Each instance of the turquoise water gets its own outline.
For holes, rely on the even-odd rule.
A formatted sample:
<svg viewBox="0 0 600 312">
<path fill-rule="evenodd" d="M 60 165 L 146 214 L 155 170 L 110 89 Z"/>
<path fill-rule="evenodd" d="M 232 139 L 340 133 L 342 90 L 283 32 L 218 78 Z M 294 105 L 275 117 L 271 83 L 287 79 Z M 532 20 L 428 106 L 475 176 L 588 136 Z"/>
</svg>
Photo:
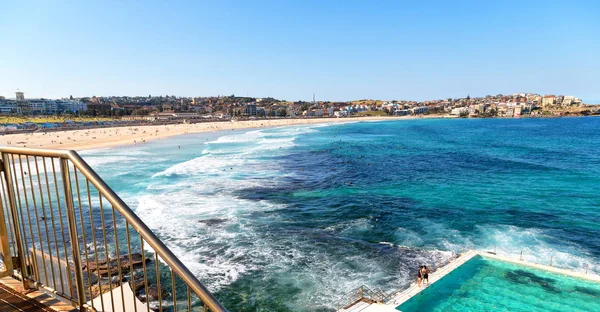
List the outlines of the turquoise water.
<svg viewBox="0 0 600 312">
<path fill-rule="evenodd" d="M 432 311 L 558 311 L 600 311 L 600 284 L 588 281 L 501 261 L 488 259 L 480 256 L 476 256 L 446 276 L 400 306 L 396 309 L 406 312 L 417 311 L 421 312 Z"/>
<path fill-rule="evenodd" d="M 413 120 L 296 126 L 257 130 L 230 131 L 187 135 L 142 144 L 84 152 L 83 156 L 119 194 L 231 311 L 330 311 L 344 294 L 362 285 L 391 291 L 404 287 L 414 275 L 418 264 L 445 261 L 467 245 L 517 257 L 522 249 L 526 260 L 548 263 L 551 255 L 556 266 L 582 271 L 588 263 L 592 272 L 600 273 L 600 118 Z"/>
</svg>

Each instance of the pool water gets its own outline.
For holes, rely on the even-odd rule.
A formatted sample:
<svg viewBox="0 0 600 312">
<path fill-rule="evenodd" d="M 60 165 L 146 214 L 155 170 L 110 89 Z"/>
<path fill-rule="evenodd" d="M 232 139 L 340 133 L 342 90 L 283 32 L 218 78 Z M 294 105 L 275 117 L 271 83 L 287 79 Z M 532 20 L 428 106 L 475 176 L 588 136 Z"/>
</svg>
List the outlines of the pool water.
<svg viewBox="0 0 600 312">
<path fill-rule="evenodd" d="M 565 276 L 503 261 L 489 259 L 481 256 L 476 256 L 396 309 L 406 312 L 417 311 L 566 311 L 600 311 L 600 283 Z"/>
</svg>

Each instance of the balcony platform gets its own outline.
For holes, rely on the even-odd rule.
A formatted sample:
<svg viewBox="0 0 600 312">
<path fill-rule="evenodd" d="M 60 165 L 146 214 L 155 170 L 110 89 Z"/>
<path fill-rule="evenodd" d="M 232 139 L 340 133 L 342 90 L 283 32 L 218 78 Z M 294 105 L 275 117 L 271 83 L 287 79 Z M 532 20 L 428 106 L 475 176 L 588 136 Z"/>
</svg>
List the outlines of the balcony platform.
<svg viewBox="0 0 600 312">
<path fill-rule="evenodd" d="M 0 278 L 0 312 L 11 312 L 15 311 L 26 312 L 43 311 L 54 312 L 77 311 L 79 310 L 64 302 L 57 299 L 43 292 L 35 290 L 24 290 L 20 281 L 10 277 Z"/>
</svg>

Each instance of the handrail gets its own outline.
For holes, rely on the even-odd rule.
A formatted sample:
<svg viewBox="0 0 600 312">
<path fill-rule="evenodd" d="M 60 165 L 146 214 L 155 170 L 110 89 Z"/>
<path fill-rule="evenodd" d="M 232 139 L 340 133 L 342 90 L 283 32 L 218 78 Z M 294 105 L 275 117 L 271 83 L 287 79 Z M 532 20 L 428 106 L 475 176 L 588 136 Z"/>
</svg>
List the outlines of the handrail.
<svg viewBox="0 0 600 312">
<path fill-rule="evenodd" d="M 162 258 L 183 280 L 187 284 L 194 290 L 201 300 L 209 306 L 211 310 L 218 312 L 226 310 L 206 288 L 189 270 L 164 244 L 147 226 L 121 199 L 95 172 L 75 151 L 69 151 L 68 155 L 70 159 L 93 184 L 105 195 L 107 199 L 139 233 Z"/>
<path fill-rule="evenodd" d="M 365 301 L 379 303 L 387 303 L 391 298 L 394 294 L 389 294 L 385 292 L 380 289 L 370 289 L 367 285 L 362 285 L 347 293 L 342 298 L 336 305 L 338 311 L 341 311 L 361 301 Z"/>
<path fill-rule="evenodd" d="M 146 301 L 149 300 L 148 272 L 144 252 L 144 243 L 148 244 L 155 252 L 156 279 L 160 310 L 162 310 L 162 295 L 171 295 L 175 311 L 178 307 L 177 299 L 184 294 L 177 294 L 177 277 L 187 286 L 187 299 L 188 311 L 192 306 L 191 291 L 199 298 L 205 309 L 217 312 L 227 311 L 210 292 L 129 207 L 75 151 L 8 147 L 0 147 L 3 161 L 1 168 L 3 169 L 1 204 L 3 199 L 7 210 L 10 205 L 11 216 L 0 221 L 8 223 L 11 228 L 10 237 L 18 243 L 15 251 L 20 262 L 21 273 L 15 274 L 23 277 L 24 286 L 28 288 L 27 280 L 68 299 L 82 308 L 91 308 L 86 302 L 82 257 L 86 259 L 87 281 L 91 298 L 93 274 L 90 274 L 90 259 L 94 260 L 101 298 L 103 293 L 99 267 L 104 266 L 108 273 L 109 291 L 113 289 L 111 279 L 118 278 L 114 283 L 120 283 L 126 277 L 121 271 L 129 268 L 121 263 L 129 260 L 130 271 L 130 280 L 134 282 L 135 274 L 132 257 L 129 226 L 139 235 L 142 252 L 143 273 Z M 98 217 L 94 218 L 92 210 L 93 206 L 89 184 L 93 185 L 98 193 L 102 231 L 97 234 L 104 240 L 97 241 L 95 230 L 91 229 L 93 248 L 88 255 L 87 245 L 83 248 L 86 256 L 81 254 L 78 246 L 87 244 L 82 208 L 86 203 L 81 201 L 78 173 L 82 175 L 86 183 L 90 223 L 98 222 Z M 109 247 L 105 221 L 109 208 L 103 208 L 102 198 L 106 199 L 112 207 L 112 221 L 117 259 L 110 259 L 108 253 Z M 161 273 L 158 261 L 159 257 L 166 263 L 171 275 L 171 285 L 171 293 L 161 289 Z M 124 219 L 128 254 L 123 255 L 119 254 L 119 236 L 117 226 L 118 215 Z M 60 263 L 64 263 L 61 256 L 65 258 L 67 268 L 66 273 L 69 284 L 68 290 L 63 280 L 63 274 Z M 68 267 L 71 262 L 75 268 L 75 290 L 71 284 L 70 270 Z M 62 233 L 63 252 L 58 246 L 56 226 L 60 227 L 58 237 Z M 58 191 L 59 183 L 55 172 L 60 169 L 63 194 Z M 111 266 L 117 261 L 118 275 L 111 275 Z M 70 242 L 65 241 L 65 226 L 62 219 L 67 221 L 68 234 Z M 76 216 L 74 196 L 79 204 L 79 221 Z M 55 215 L 47 216 L 46 208 L 51 214 L 56 210 L 60 215 L 57 223 Z M 38 213 L 38 203 L 41 203 L 42 212 L 41 223 Z M 52 182 L 56 191 L 57 199 L 52 199 Z M 99 259 L 98 255 L 103 248 L 106 260 Z M 34 188 L 33 177 L 36 172 L 38 188 Z M 43 230 L 46 230 L 47 247 L 45 251 Z M 47 169 L 49 163 L 52 167 L 53 181 Z M 36 246 L 41 249 L 41 259 L 35 252 Z M 38 161 L 42 159 L 43 171 L 39 169 Z M 60 168 L 55 168 L 55 159 L 59 162 Z M 60 197 L 64 195 L 64 204 L 62 208 Z M 50 242 L 52 230 L 54 233 L 54 242 Z M 55 276 L 56 271 L 61 279 L 58 283 Z M 69 161 L 72 165 L 73 172 L 69 172 Z M 31 157 L 35 163 L 34 167 L 30 165 Z M 20 168 L 20 177 L 17 171 L 16 166 Z M 76 185 L 70 180 L 73 175 Z M 71 249 L 67 250 L 66 244 L 70 244 Z M 105 246 L 96 247 L 97 242 Z M 29 189 L 26 181 L 32 183 Z M 39 280 L 43 274 L 46 280 Z M 34 209 L 35 217 L 31 218 Z M 34 226 L 37 223 L 37 234 Z M 52 276 L 52 282 L 49 276 L 48 271 Z M 111 305 L 119 304 L 111 301 Z M 48 268 L 46 262 L 53 268 Z"/>
</svg>

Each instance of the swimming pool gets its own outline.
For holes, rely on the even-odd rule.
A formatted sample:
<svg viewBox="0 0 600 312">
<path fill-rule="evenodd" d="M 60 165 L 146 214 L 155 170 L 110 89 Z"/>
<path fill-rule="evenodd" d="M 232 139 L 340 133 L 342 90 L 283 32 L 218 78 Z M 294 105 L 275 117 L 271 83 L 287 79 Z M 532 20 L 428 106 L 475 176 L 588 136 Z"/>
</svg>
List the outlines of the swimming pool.
<svg viewBox="0 0 600 312">
<path fill-rule="evenodd" d="M 525 266 L 479 256 L 471 259 L 414 297 L 402 304 L 396 309 L 405 312 L 420 311 L 600 311 L 600 283 L 566 276 Z"/>
</svg>

